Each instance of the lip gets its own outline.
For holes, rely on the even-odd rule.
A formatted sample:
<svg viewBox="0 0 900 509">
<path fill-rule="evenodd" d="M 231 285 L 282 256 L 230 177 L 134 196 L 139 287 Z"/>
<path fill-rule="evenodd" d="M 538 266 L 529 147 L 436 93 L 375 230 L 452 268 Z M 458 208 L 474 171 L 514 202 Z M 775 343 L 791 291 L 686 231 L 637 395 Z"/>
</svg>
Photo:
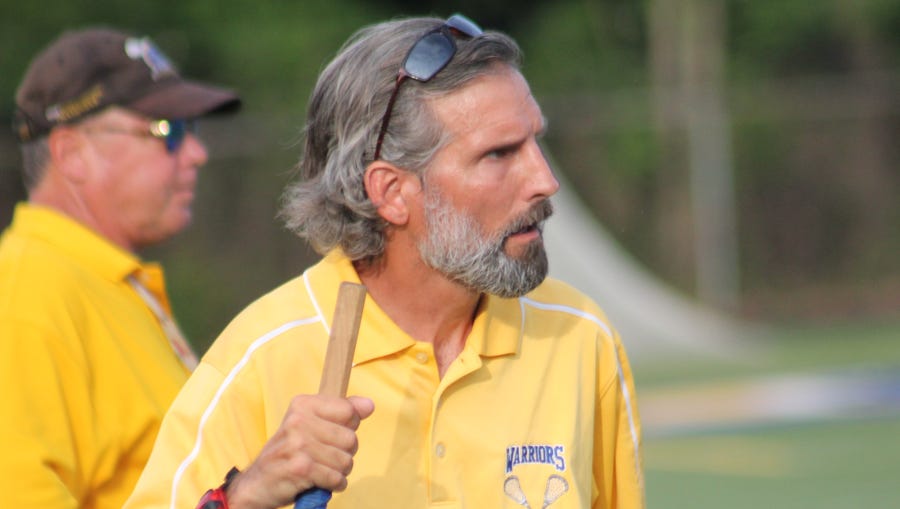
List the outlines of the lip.
<svg viewBox="0 0 900 509">
<path fill-rule="evenodd" d="M 537 239 L 541 238 L 541 230 L 536 226 L 532 225 L 532 226 L 519 232 L 513 233 L 508 236 L 509 239 L 514 239 L 517 241 L 523 241 L 528 242 Z"/>
<path fill-rule="evenodd" d="M 195 198 L 195 192 L 193 188 L 188 188 L 177 191 L 174 195 L 179 200 L 185 203 L 189 204 L 193 202 Z"/>
</svg>

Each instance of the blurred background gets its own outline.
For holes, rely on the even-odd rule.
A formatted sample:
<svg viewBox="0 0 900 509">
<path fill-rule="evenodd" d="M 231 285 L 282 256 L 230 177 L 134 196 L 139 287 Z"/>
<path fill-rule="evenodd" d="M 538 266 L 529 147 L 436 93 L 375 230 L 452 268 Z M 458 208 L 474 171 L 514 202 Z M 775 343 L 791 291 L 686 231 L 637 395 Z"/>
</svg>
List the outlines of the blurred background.
<svg viewBox="0 0 900 509">
<path fill-rule="evenodd" d="M 525 54 L 524 72 L 549 121 L 546 148 L 565 187 L 564 204 L 547 229 L 554 274 L 586 289 L 608 311 L 632 354 L 644 427 L 647 489 L 651 508 L 714 507 L 827 508 L 900 507 L 900 187 L 900 0 L 419 0 L 265 0 L 45 1 L 0 1 L 0 121 L 10 126 L 15 89 L 30 58 L 64 29 L 103 24 L 150 35 L 187 75 L 239 89 L 245 105 L 240 115 L 200 125 L 212 157 L 201 178 L 193 225 L 186 233 L 142 255 L 164 262 L 177 318 L 201 353 L 235 313 L 261 294 L 305 269 L 317 257 L 276 220 L 281 190 L 293 176 L 306 102 L 317 74 L 352 32 L 368 23 L 405 15 L 465 13 L 486 28 L 503 30 L 519 40 Z M 9 129 L 0 129 L 0 228 L 9 224 L 15 202 L 24 198 L 18 149 Z"/>
</svg>

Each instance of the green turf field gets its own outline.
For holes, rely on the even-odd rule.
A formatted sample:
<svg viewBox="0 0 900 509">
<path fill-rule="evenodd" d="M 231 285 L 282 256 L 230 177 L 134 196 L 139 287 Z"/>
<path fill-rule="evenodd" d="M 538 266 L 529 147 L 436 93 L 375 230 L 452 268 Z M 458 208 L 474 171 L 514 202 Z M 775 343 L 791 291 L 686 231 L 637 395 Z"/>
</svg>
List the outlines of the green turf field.
<svg viewBox="0 0 900 509">
<path fill-rule="evenodd" d="M 765 353 L 756 359 L 737 359 L 731 362 L 688 355 L 680 359 L 635 364 L 639 403 L 644 421 L 644 457 L 649 508 L 656 509 L 683 508 L 779 509 L 900 508 L 900 324 L 797 329 L 772 333 L 766 341 Z"/>
</svg>

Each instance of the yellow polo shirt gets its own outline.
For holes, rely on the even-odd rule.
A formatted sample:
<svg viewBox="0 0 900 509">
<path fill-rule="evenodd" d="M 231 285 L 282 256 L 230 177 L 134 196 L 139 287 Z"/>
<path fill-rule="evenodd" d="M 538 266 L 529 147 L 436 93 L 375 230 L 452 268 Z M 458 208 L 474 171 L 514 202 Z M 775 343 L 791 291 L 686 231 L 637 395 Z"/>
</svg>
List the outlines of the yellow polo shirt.
<svg viewBox="0 0 900 509">
<path fill-rule="evenodd" d="M 526 503 L 533 508 L 635 508 L 644 507 L 639 424 L 631 371 L 621 344 L 599 309 L 586 297 L 558 281 L 548 280 L 528 296 L 516 299 L 484 298 L 463 351 L 440 379 L 431 344 L 413 341 L 368 296 L 349 383 L 349 393 L 373 398 L 376 412 L 359 426 L 359 448 L 346 492 L 335 493 L 328 509 L 363 508 L 521 508 Z M 292 396 L 317 392 L 339 281 L 360 282 L 349 260 L 336 251 L 300 276 L 261 298 L 236 317 L 210 349 L 167 413 L 150 460 L 126 508 L 193 508 L 206 490 L 218 485 L 230 467 L 246 468 L 281 423 Z"/>
<path fill-rule="evenodd" d="M 160 268 L 141 264 L 139 260 L 74 221 L 50 209 L 20 203 L 15 210 L 14 221 L 0 239 L 0 495 L 3 507 L 56 509 L 69 508 L 120 509 L 133 488 L 148 457 L 163 414 L 189 374 L 168 343 L 155 316 L 124 278 L 133 273 L 167 307 Z"/>
</svg>

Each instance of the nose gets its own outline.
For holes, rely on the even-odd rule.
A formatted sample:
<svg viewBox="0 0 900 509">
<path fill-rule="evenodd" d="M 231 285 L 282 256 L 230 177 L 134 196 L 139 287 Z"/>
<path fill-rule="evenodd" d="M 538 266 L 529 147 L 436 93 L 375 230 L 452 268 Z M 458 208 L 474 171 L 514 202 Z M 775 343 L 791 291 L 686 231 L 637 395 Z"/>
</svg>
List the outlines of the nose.
<svg viewBox="0 0 900 509">
<path fill-rule="evenodd" d="M 528 152 L 529 184 L 529 191 L 531 198 L 542 199 L 548 198 L 556 193 L 560 186 L 545 156 L 542 148 L 537 140 L 533 140 L 530 144 Z"/>
<path fill-rule="evenodd" d="M 202 141 L 193 133 L 187 133 L 182 145 L 179 149 L 177 154 L 179 159 L 194 167 L 198 168 L 206 164 L 208 160 L 208 153 L 206 148 Z"/>
</svg>

